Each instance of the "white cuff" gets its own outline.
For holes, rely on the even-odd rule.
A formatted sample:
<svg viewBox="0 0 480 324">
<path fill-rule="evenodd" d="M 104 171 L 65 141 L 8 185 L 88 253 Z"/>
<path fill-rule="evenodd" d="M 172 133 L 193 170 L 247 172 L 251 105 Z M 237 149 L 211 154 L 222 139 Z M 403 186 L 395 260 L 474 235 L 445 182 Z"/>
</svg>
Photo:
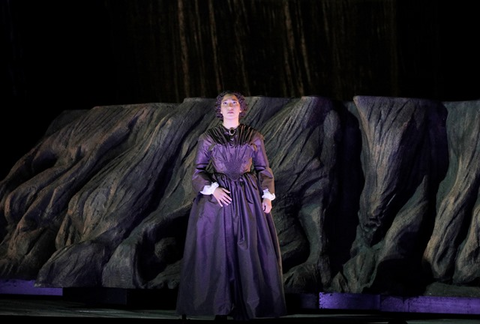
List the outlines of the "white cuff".
<svg viewBox="0 0 480 324">
<path fill-rule="evenodd" d="M 205 185 L 202 191 L 199 192 L 205 195 L 212 195 L 215 190 L 215 189 L 219 187 L 219 184 L 216 182 L 215 182 L 210 185 Z"/>
<path fill-rule="evenodd" d="M 263 192 L 262 198 L 266 198 L 272 201 L 276 198 L 275 194 L 270 193 L 268 189 L 264 189 Z"/>
</svg>

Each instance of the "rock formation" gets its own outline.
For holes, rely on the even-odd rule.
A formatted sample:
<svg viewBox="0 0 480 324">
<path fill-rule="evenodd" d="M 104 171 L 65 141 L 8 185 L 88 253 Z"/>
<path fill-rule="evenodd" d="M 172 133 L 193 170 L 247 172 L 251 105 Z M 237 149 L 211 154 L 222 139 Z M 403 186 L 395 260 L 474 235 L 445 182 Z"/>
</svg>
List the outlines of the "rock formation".
<svg viewBox="0 0 480 324">
<path fill-rule="evenodd" d="M 425 99 L 357 96 L 350 102 L 337 102 L 325 97 L 293 98 L 248 97 L 249 111 L 242 121 L 258 129 L 265 135 L 267 152 L 276 178 L 276 195 L 273 212 L 281 244 L 286 293 L 298 293 L 327 291 L 336 292 L 399 294 L 458 294 L 459 288 L 466 287 L 469 295 L 480 296 L 480 227 L 480 166 L 480 101 L 440 102 Z M 190 180 L 198 135 L 220 122 L 214 115 L 212 98 L 187 98 L 180 104 L 155 103 L 95 107 L 89 110 L 66 111 L 53 121 L 44 137 L 14 165 L 9 173 L 0 183 L 0 278 L 34 280 L 39 287 L 107 287 L 137 289 L 175 289 L 178 284 L 185 230 L 193 196 Z"/>
</svg>

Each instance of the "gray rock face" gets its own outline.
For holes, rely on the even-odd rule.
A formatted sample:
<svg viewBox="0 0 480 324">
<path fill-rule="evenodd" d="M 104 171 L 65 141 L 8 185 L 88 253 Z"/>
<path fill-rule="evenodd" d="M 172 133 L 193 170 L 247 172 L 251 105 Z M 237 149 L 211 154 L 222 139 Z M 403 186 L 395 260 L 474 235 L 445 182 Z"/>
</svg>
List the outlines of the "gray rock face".
<svg viewBox="0 0 480 324">
<path fill-rule="evenodd" d="M 450 102 L 443 103 L 422 99 L 357 96 L 350 102 L 339 103 L 322 97 L 281 98 L 247 97 L 250 108 L 243 122 L 260 130 L 265 136 L 267 153 L 276 178 L 276 196 L 273 212 L 281 245 L 286 291 L 292 293 L 328 291 L 364 293 L 425 294 L 430 284 L 441 283 L 453 289 L 442 289 L 445 295 L 457 293 L 459 287 L 477 288 L 480 280 L 479 177 L 480 133 L 480 101 Z M 175 289 L 178 284 L 185 232 L 192 200 L 194 196 L 190 182 L 197 138 L 206 129 L 220 122 L 213 114 L 214 99 L 188 98 L 177 104 L 152 103 L 118 106 L 99 106 L 86 111 L 67 111 L 52 122 L 49 130 L 36 146 L 16 163 L 0 185 L 0 277 L 6 279 L 29 279 L 44 287 L 105 287 L 141 289 Z"/>
</svg>

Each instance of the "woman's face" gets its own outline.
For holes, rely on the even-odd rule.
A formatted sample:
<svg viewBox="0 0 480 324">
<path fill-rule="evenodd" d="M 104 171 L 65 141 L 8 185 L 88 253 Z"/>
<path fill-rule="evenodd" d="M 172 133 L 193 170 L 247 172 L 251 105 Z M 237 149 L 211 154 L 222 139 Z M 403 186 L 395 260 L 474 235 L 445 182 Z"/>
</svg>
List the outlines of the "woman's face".
<svg viewBox="0 0 480 324">
<path fill-rule="evenodd" d="M 231 95 L 227 94 L 223 98 L 221 102 L 221 113 L 223 117 L 223 119 L 232 120 L 237 120 L 239 119 L 239 115 L 241 112 L 240 104 L 237 97 L 235 95 Z"/>
</svg>

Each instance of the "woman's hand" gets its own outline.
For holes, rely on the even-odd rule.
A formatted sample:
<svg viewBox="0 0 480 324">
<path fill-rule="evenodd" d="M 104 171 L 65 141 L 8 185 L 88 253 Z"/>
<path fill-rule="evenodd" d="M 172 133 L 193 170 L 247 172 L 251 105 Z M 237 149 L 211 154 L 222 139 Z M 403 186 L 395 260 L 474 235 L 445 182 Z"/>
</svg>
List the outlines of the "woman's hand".
<svg viewBox="0 0 480 324">
<path fill-rule="evenodd" d="M 270 213 L 270 212 L 272 208 L 272 203 L 270 199 L 266 198 L 264 198 L 262 202 L 262 207 L 264 212 L 266 213 Z"/>
<path fill-rule="evenodd" d="M 221 187 L 217 187 L 214 191 L 213 194 L 216 199 L 221 207 L 226 206 L 230 204 L 232 200 L 230 196 L 229 197 L 230 191 L 226 189 Z"/>
</svg>

